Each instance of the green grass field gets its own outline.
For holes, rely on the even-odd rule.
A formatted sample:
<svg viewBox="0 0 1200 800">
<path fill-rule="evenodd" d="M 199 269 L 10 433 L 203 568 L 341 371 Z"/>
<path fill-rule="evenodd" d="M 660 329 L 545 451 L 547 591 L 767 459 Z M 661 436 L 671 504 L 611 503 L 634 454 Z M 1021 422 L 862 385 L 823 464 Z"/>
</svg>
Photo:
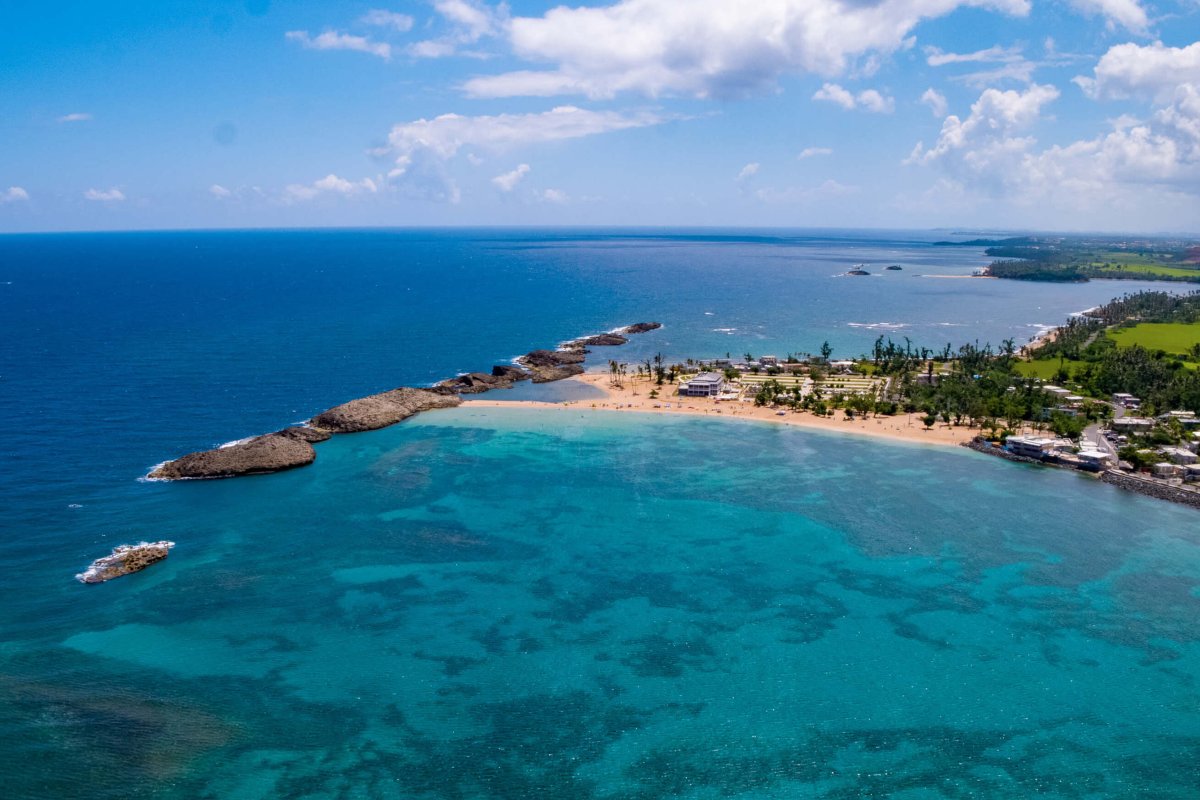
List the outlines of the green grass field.
<svg viewBox="0 0 1200 800">
<path fill-rule="evenodd" d="M 1105 267 L 1103 262 L 1095 262 L 1091 265 L 1099 270 L 1099 277 L 1109 273 L 1129 273 L 1141 275 L 1154 275 L 1173 278 L 1195 280 L 1200 281 L 1200 270 L 1192 268 L 1175 267 L 1149 263 L 1114 263 L 1110 262 L 1110 266 Z"/>
<path fill-rule="evenodd" d="M 1023 376 L 1029 378 L 1037 378 L 1044 381 L 1052 380 L 1060 365 L 1058 358 L 1018 362 L 1015 367 L 1016 371 Z M 1077 364 L 1065 360 L 1062 364 L 1070 373 Z"/>
<path fill-rule="evenodd" d="M 1200 343 L 1200 323 L 1142 323 L 1132 327 L 1109 331 L 1108 336 L 1120 347 L 1139 345 L 1152 350 L 1160 349 L 1173 354 L 1186 355 L 1193 346 Z"/>
</svg>

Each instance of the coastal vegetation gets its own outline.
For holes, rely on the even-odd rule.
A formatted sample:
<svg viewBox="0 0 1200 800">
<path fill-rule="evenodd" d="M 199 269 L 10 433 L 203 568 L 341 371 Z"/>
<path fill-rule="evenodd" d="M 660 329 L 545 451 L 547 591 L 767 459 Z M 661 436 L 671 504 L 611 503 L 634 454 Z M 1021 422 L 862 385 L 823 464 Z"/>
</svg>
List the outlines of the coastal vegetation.
<svg viewBox="0 0 1200 800">
<path fill-rule="evenodd" d="M 1187 240 L 1132 240 L 1111 238 L 1059 237 L 1028 236 L 994 240 L 979 239 L 959 244 L 986 247 L 985 253 L 997 259 L 985 271 L 991 277 L 1048 282 L 1083 282 L 1093 279 L 1128 279 L 1200 282 L 1200 243 Z M 955 243 L 938 243 L 949 246 Z"/>
</svg>

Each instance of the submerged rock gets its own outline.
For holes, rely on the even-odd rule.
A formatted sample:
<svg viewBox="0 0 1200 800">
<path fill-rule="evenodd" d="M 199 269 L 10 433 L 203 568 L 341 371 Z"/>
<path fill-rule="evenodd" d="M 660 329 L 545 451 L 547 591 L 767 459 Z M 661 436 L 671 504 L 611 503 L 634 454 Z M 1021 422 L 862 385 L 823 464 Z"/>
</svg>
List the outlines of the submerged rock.
<svg viewBox="0 0 1200 800">
<path fill-rule="evenodd" d="M 402 387 L 386 392 L 357 399 L 334 407 L 312 418 L 308 423 L 313 427 L 333 433 L 344 433 L 368 431 L 390 426 L 420 412 L 433 409 L 455 407 L 463 401 L 456 394 L 439 392 L 433 390 Z"/>
<path fill-rule="evenodd" d="M 278 432 L 262 435 L 214 449 L 192 453 L 160 465 L 149 474 L 148 478 L 169 480 L 186 479 L 209 479 L 271 473 L 310 464 L 316 459 L 311 442 L 329 438 L 328 433 L 307 428 L 295 427 Z"/>
<path fill-rule="evenodd" d="M 111 555 L 97 559 L 83 572 L 76 575 L 76 579 L 84 583 L 98 583 L 140 571 L 153 564 L 166 558 L 171 548 L 175 546 L 174 542 L 164 540 L 152 543 L 142 542 L 135 545 L 121 545 L 114 548 Z"/>
</svg>

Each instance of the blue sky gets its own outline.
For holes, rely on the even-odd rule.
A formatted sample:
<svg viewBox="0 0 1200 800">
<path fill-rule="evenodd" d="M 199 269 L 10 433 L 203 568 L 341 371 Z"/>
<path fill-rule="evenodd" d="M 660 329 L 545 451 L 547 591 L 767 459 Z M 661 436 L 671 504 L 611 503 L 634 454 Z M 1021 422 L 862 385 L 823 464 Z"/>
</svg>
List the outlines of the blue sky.
<svg viewBox="0 0 1200 800">
<path fill-rule="evenodd" d="M 1200 5 L 1196 1 L 1094 0 L 752 0 L 626 0 L 557 6 L 541 2 L 488 3 L 477 0 L 341 3 L 271 0 L 118 2 L 13 3 L 0 36 L 0 231 L 376 225 L 720 225 L 1007 228 L 1200 232 Z"/>
</svg>

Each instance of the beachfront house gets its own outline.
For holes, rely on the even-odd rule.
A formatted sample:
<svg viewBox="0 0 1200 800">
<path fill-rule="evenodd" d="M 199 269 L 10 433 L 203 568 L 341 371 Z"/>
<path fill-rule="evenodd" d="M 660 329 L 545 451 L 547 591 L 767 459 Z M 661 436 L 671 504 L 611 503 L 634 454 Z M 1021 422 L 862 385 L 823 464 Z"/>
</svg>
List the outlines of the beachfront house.
<svg viewBox="0 0 1200 800">
<path fill-rule="evenodd" d="M 1043 459 L 1051 453 L 1056 442 L 1052 438 L 1017 435 L 1007 437 L 1006 446 L 1012 454 L 1032 458 Z"/>
<path fill-rule="evenodd" d="M 1112 466 L 1114 461 L 1113 457 L 1106 451 L 1092 448 L 1086 448 L 1080 450 L 1076 456 L 1082 468 L 1094 470 L 1098 471 L 1106 469 Z"/>
<path fill-rule="evenodd" d="M 779 360 L 777 356 L 773 355 L 763 355 L 758 358 L 761 365 L 765 367 L 775 367 L 779 365 Z"/>
<path fill-rule="evenodd" d="M 1200 482 L 1200 464 L 1193 464 L 1185 467 L 1185 471 L 1184 480 L 1191 482 Z"/>
<path fill-rule="evenodd" d="M 723 375 L 713 372 L 702 372 L 686 382 L 681 384 L 679 391 L 681 395 L 692 397 L 714 397 L 720 394 L 725 385 L 725 379 Z"/>
</svg>

